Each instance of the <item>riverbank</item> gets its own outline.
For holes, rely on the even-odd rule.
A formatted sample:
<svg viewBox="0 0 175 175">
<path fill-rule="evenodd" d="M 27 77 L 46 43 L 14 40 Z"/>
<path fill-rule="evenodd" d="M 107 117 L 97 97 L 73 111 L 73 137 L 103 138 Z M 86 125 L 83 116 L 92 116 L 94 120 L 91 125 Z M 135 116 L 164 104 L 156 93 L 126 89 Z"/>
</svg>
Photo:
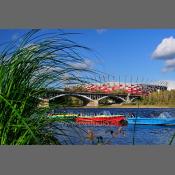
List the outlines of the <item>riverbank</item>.
<svg viewBox="0 0 175 175">
<path fill-rule="evenodd" d="M 163 106 L 149 105 L 112 105 L 108 106 L 100 106 L 96 108 L 175 108 L 175 106 L 169 106 L 161 105 Z"/>
<path fill-rule="evenodd" d="M 94 106 L 87 106 L 77 107 L 79 106 L 75 107 L 70 107 L 73 108 L 139 108 L 137 107 L 142 108 L 175 108 L 175 106 L 169 106 L 161 105 L 163 106 L 158 105 L 160 106 L 156 105 L 122 105 L 114 104 L 112 105 L 108 105 Z"/>
</svg>

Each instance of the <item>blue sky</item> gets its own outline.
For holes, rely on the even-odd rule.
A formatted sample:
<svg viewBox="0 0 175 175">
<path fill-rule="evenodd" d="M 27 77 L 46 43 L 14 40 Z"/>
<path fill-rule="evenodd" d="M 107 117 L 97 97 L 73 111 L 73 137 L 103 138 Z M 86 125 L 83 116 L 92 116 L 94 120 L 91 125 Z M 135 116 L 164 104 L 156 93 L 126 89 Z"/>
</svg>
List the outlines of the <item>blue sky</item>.
<svg viewBox="0 0 175 175">
<path fill-rule="evenodd" d="M 171 69 L 170 71 L 162 71 L 166 64 L 168 65 L 171 64 L 172 66 L 172 60 L 168 63 L 166 58 L 163 59 L 151 58 L 151 56 L 163 39 L 173 37 L 175 37 L 175 30 L 161 29 L 136 29 L 80 29 L 72 29 L 66 30 L 65 28 L 64 32 L 73 32 L 82 33 L 79 35 L 75 35 L 71 36 L 69 38 L 94 50 L 90 53 L 84 53 L 85 57 L 91 60 L 95 68 L 104 72 L 118 77 L 119 75 L 128 79 L 128 81 L 132 75 L 133 79 L 139 78 L 140 80 L 144 78 L 144 80 L 148 81 L 157 80 L 175 80 L 175 69 Z M 24 30 L 0 30 L 0 43 L 11 40 L 15 39 L 28 30 L 26 29 Z M 163 53 L 160 51 L 161 55 Z M 172 56 L 175 58 L 175 55 Z"/>
</svg>

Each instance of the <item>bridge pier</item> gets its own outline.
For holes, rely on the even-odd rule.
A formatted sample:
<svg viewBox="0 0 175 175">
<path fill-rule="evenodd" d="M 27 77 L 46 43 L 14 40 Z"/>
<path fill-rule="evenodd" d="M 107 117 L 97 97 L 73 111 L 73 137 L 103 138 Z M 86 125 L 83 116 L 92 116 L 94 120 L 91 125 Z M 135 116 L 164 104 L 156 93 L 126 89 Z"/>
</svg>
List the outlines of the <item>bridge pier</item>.
<svg viewBox="0 0 175 175">
<path fill-rule="evenodd" d="M 86 106 L 90 107 L 94 107 L 99 105 L 98 100 L 92 100 L 94 101 L 90 101 Z"/>
<path fill-rule="evenodd" d="M 39 108 L 48 108 L 49 106 L 49 99 L 44 99 L 40 101 L 38 105 Z"/>
</svg>

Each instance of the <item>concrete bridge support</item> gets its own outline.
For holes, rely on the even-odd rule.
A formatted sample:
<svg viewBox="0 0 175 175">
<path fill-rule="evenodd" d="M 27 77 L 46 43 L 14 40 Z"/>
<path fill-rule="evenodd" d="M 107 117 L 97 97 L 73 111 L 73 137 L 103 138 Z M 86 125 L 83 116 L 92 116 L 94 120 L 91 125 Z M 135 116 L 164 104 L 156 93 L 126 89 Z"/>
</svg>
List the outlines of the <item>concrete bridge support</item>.
<svg viewBox="0 0 175 175">
<path fill-rule="evenodd" d="M 99 105 L 98 100 L 92 100 L 94 101 L 91 101 L 85 106 L 94 107 Z"/>
<path fill-rule="evenodd" d="M 39 108 L 48 108 L 49 106 L 49 99 L 44 99 L 40 101 L 38 105 Z"/>
</svg>

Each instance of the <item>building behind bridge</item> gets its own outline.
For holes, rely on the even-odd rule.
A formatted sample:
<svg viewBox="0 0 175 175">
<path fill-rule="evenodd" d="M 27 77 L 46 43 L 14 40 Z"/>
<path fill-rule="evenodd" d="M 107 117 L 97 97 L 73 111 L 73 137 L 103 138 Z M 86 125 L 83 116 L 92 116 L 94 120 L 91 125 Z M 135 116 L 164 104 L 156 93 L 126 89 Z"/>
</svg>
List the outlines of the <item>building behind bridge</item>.
<svg viewBox="0 0 175 175">
<path fill-rule="evenodd" d="M 167 90 L 167 85 L 165 84 L 153 83 L 155 84 L 137 83 L 127 83 L 111 82 L 107 82 L 105 83 L 96 83 L 92 84 L 84 85 L 83 86 L 84 91 L 89 92 L 93 92 L 110 93 L 124 93 L 136 95 L 147 95 L 151 93 L 152 92 L 163 90 Z"/>
</svg>

